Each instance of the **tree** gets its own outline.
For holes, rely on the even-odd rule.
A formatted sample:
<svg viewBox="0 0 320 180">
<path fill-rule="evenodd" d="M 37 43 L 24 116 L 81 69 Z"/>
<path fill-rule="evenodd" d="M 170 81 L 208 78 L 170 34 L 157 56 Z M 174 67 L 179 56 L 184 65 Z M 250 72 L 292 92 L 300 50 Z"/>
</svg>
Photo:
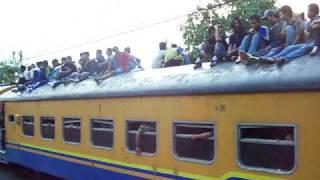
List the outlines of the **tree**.
<svg viewBox="0 0 320 180">
<path fill-rule="evenodd" d="M 187 46 L 186 50 L 190 53 L 191 59 L 195 59 L 198 55 L 199 51 L 198 47 L 201 43 L 205 41 L 207 37 L 207 30 L 209 26 L 217 24 L 221 25 L 221 32 L 230 32 L 230 23 L 234 17 L 240 17 L 242 20 L 245 27 L 248 28 L 249 26 L 248 21 L 248 17 L 254 14 L 262 15 L 265 10 L 270 9 L 275 9 L 275 0 L 212 0 L 212 3 L 209 3 L 205 8 L 201 7 L 197 7 L 197 11 L 189 14 L 187 20 L 185 24 L 181 26 L 181 30 L 183 34 L 184 41 Z"/>
<path fill-rule="evenodd" d="M 19 60 L 16 60 L 15 56 L 15 52 L 13 50 L 12 55 L 14 56 L 10 59 L 1 61 L 0 64 L 0 84 L 11 84 L 15 82 L 18 77 L 18 73 L 20 69 L 20 67 L 22 60 L 22 51 L 19 52 Z M 21 57 L 20 55 L 21 53 Z"/>
</svg>

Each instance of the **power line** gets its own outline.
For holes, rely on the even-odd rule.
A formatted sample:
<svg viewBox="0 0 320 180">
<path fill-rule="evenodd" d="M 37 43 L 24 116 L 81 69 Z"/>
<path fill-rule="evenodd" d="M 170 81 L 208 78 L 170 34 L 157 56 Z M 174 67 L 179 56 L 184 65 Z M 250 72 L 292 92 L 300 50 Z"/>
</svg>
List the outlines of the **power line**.
<svg viewBox="0 0 320 180">
<path fill-rule="evenodd" d="M 74 45 L 68 47 L 45 53 L 30 57 L 24 58 L 24 60 L 28 60 L 42 57 L 47 55 L 54 54 L 61 52 L 62 52 L 80 47 L 90 44 L 96 43 L 102 41 L 106 41 L 104 40 L 110 39 L 121 36 L 131 33 L 150 28 L 158 25 L 163 24 L 174 21 L 181 18 L 185 17 L 189 15 L 193 15 L 205 10 L 213 9 L 238 1 L 242 1 L 240 0 L 229 0 L 219 4 L 213 5 L 207 8 L 203 8 L 189 12 L 189 13 L 173 17 L 160 20 L 156 22 L 141 26 L 137 25 L 131 26 L 134 28 L 127 29 L 120 32 L 114 33 L 108 36 L 78 44 Z M 135 27 L 138 26 L 140 27 Z"/>
</svg>

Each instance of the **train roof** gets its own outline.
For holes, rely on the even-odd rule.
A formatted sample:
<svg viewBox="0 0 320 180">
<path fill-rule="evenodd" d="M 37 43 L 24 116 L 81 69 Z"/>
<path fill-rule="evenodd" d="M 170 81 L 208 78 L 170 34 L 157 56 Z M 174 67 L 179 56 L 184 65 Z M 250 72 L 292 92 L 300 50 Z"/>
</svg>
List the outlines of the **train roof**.
<svg viewBox="0 0 320 180">
<path fill-rule="evenodd" d="M 246 65 L 230 63 L 221 63 L 211 69 L 208 63 L 205 62 L 202 69 L 194 70 L 192 65 L 141 71 L 136 71 L 122 74 L 111 77 L 98 85 L 91 79 L 86 80 L 79 83 L 73 83 L 65 86 L 61 85 L 54 89 L 48 85 L 43 86 L 30 93 L 26 92 L 16 93 L 8 91 L 0 95 L 0 101 L 30 101 L 47 100 L 70 99 L 83 99 L 106 98 L 149 96 L 191 95 L 214 94 L 251 93 L 284 92 L 293 91 L 313 91 L 320 90 L 320 57 L 315 57 L 305 56 L 281 66 L 273 65 L 261 65 L 257 64 L 246 66 Z"/>
</svg>

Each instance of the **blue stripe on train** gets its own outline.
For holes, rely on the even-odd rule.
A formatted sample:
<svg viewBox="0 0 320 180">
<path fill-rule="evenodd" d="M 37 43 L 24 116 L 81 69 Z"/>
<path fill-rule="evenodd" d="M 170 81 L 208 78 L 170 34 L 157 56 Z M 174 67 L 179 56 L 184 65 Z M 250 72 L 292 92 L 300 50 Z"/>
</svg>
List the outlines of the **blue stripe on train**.
<svg viewBox="0 0 320 180">
<path fill-rule="evenodd" d="M 71 162 L 49 157 L 28 152 L 11 148 L 7 148 L 7 154 L 9 162 L 17 163 L 29 168 L 40 171 L 44 172 L 69 179 L 90 179 L 94 176 L 91 174 L 95 174 L 94 179 L 104 179 L 108 177 L 124 179 L 134 179 L 138 177 L 132 176 L 114 172 L 98 168 L 91 167 Z M 104 165 L 133 171 L 148 174 L 169 178 L 174 179 L 181 179 L 186 180 L 190 178 L 177 177 L 179 176 L 144 170 L 128 167 L 111 164 L 83 158 L 71 156 L 59 153 L 56 153 L 44 150 L 40 150 L 49 153 L 60 155 L 71 158 Z M 35 150 L 39 150 L 39 149 L 19 145 L 23 147 Z M 78 173 L 79 170 L 83 173 Z"/>
<path fill-rule="evenodd" d="M 29 168 L 35 170 L 43 172 L 60 177 L 67 179 L 83 180 L 96 179 L 104 179 L 108 178 L 113 179 L 142 179 L 137 177 L 128 175 L 105 170 L 75 163 L 62 160 L 44 156 L 35 154 L 28 152 L 22 151 L 15 149 L 7 148 L 7 154 L 9 161 Z"/>
</svg>

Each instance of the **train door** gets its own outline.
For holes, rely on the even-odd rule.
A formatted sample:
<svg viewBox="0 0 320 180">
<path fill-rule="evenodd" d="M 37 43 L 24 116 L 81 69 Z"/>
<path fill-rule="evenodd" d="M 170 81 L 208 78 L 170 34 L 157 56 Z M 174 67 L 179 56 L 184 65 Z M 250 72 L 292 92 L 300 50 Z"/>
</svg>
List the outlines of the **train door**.
<svg viewBox="0 0 320 180">
<path fill-rule="evenodd" d="M 5 158 L 6 153 L 5 142 L 5 120 L 4 103 L 2 102 L 0 102 L 0 162 L 6 162 L 6 158 Z"/>
</svg>

